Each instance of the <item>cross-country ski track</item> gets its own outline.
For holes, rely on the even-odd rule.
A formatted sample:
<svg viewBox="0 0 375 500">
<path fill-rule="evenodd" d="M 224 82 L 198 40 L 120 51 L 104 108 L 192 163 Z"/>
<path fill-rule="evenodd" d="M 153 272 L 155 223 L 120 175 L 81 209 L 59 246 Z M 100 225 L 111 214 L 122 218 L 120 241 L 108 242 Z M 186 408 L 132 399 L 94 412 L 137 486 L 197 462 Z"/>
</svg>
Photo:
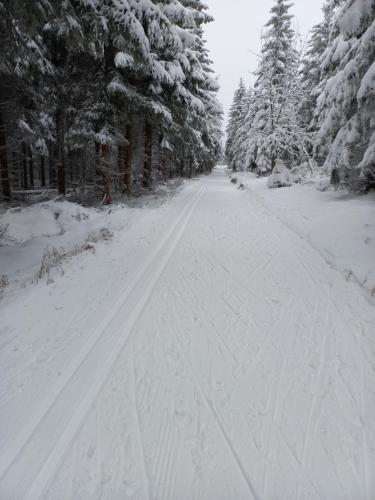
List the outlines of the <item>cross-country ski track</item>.
<svg viewBox="0 0 375 500">
<path fill-rule="evenodd" d="M 56 316 L 56 329 L 47 319 L 38 321 L 38 331 L 33 333 L 33 343 L 45 356 L 23 356 L 3 370 L 0 385 L 0 500 L 81 500 L 85 499 L 138 500 L 375 500 L 375 307 L 360 288 L 333 269 L 309 243 L 286 226 L 255 192 L 235 189 L 222 169 L 216 169 L 211 176 L 188 182 L 180 192 L 155 213 L 145 214 L 138 227 L 124 236 L 123 248 L 118 240 L 91 258 L 90 282 L 83 303 L 69 306 L 61 287 L 76 287 L 84 280 L 85 266 L 52 287 L 37 285 L 67 312 Z M 15 347 L 11 344 L 0 349 L 0 362 Z M 146 245 L 143 238 L 150 227 L 150 240 Z M 32 309 L 33 294 L 24 297 Z M 103 289 L 103 302 L 95 302 Z M 14 342 L 24 338 L 21 331 Z"/>
</svg>

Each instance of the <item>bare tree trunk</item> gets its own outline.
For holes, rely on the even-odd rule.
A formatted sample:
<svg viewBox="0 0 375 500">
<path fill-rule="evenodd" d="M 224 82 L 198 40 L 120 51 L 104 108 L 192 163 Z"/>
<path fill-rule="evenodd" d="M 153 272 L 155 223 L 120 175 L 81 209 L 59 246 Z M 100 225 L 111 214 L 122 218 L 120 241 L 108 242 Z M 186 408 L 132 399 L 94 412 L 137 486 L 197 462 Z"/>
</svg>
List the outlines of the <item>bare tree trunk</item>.
<svg viewBox="0 0 375 500">
<path fill-rule="evenodd" d="M 70 187 L 71 186 L 73 186 L 74 182 L 77 178 L 77 176 L 75 176 L 76 171 L 75 173 L 76 156 L 75 152 L 70 152 L 68 160 L 69 170 Z"/>
<path fill-rule="evenodd" d="M 109 158 L 110 146 L 102 144 L 100 148 L 101 153 L 100 154 L 102 178 L 102 189 L 105 197 L 104 204 L 108 205 L 112 203 L 112 199 L 110 191 L 110 187 L 109 164 Z"/>
<path fill-rule="evenodd" d="M 0 111 L 0 175 L 1 181 L 2 193 L 5 199 L 11 200 L 11 187 L 10 182 L 8 161 L 7 152 L 7 145 L 5 127 L 5 125 L 2 114 Z"/>
<path fill-rule="evenodd" d="M 95 143 L 95 167 L 96 173 L 97 175 L 101 175 L 100 166 L 100 161 L 101 147 L 100 143 L 96 142 Z"/>
<path fill-rule="evenodd" d="M 52 188 L 56 187 L 55 171 L 54 156 L 54 149 L 51 143 L 49 143 L 48 146 L 48 178 L 49 182 L 48 184 L 51 189 L 52 186 Z"/>
<path fill-rule="evenodd" d="M 33 189 L 34 189 L 34 167 L 33 156 L 31 148 L 31 146 L 29 146 L 28 150 L 29 170 L 29 174 L 30 188 Z"/>
<path fill-rule="evenodd" d="M 132 171 L 133 149 L 133 132 L 132 125 L 128 124 L 126 128 L 126 137 L 127 143 L 125 147 L 125 152 L 124 175 L 124 185 L 127 192 L 131 194 L 132 186 Z"/>
<path fill-rule="evenodd" d="M 189 158 L 189 173 L 188 177 L 191 178 L 192 178 L 193 174 L 193 161 L 191 155 Z"/>
<path fill-rule="evenodd" d="M 160 176 L 164 183 L 165 181 L 166 183 L 168 176 L 167 172 L 166 159 L 166 153 L 163 147 L 162 148 L 163 135 L 161 134 L 159 138 L 159 143 L 158 141 L 159 147 L 159 168 Z"/>
<path fill-rule="evenodd" d="M 101 144 L 97 142 L 95 142 L 95 182 L 98 186 L 100 183 L 100 187 L 102 190 L 102 184 L 101 186 L 103 172 L 101 162 Z"/>
<path fill-rule="evenodd" d="M 167 164 L 166 160 L 166 156 L 165 152 L 161 149 L 160 150 L 160 169 L 162 178 L 165 183 L 168 179 Z"/>
<path fill-rule="evenodd" d="M 125 147 L 122 145 L 118 145 L 117 148 L 117 156 L 118 172 L 118 176 L 116 176 L 116 191 L 119 190 L 123 192 L 125 191 L 123 180 L 125 165 L 124 153 Z"/>
<path fill-rule="evenodd" d="M 26 146 L 25 142 L 22 142 L 22 160 L 23 180 L 23 187 L 26 191 L 28 188 L 28 184 L 27 165 L 27 153 Z"/>
<path fill-rule="evenodd" d="M 57 183 L 58 191 L 60 195 L 64 195 L 66 191 L 65 168 L 65 123 L 66 119 L 64 110 L 63 109 L 63 105 L 59 105 L 56 114 L 56 135 L 57 141 L 56 145 L 57 149 Z"/>
<path fill-rule="evenodd" d="M 40 173 L 41 187 L 45 187 L 46 185 L 45 167 L 45 158 L 46 157 L 42 156 L 40 158 Z"/>
<path fill-rule="evenodd" d="M 16 186 L 19 190 L 20 184 L 20 176 L 19 163 L 17 158 L 17 154 L 14 150 L 12 153 L 11 169 L 11 183 L 13 187 Z"/>
<path fill-rule="evenodd" d="M 80 156 L 81 174 L 81 184 L 85 184 L 86 182 L 86 169 L 84 155 L 83 157 L 82 152 Z"/>
<path fill-rule="evenodd" d="M 180 162 L 180 177 L 186 177 L 186 172 L 185 155 L 185 147 L 183 146 L 182 148 Z"/>
<path fill-rule="evenodd" d="M 150 188 L 152 183 L 152 126 L 150 122 L 146 119 L 145 126 L 145 144 L 144 159 L 143 182 L 143 188 Z"/>
</svg>

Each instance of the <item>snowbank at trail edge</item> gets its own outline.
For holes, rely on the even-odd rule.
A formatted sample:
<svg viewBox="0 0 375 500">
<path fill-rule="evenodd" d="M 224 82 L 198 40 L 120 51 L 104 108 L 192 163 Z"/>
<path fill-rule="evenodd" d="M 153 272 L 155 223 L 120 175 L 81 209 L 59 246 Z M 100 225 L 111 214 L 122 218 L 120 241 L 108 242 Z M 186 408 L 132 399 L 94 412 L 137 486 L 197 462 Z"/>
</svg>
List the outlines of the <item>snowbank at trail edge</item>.
<svg viewBox="0 0 375 500">
<path fill-rule="evenodd" d="M 22 287 L 38 276 L 47 250 L 53 255 L 56 248 L 56 257 L 59 262 L 57 267 L 61 270 L 60 256 L 66 269 L 66 259 L 87 250 L 94 251 L 97 243 L 114 235 L 114 239 L 124 230 L 128 231 L 131 227 L 139 222 L 147 213 L 149 209 L 158 209 L 165 205 L 168 199 L 175 196 L 182 186 L 181 180 L 174 180 L 164 184 L 160 185 L 153 191 L 140 197 L 128 198 L 125 203 L 119 203 L 99 208 L 88 208 L 76 203 L 65 200 L 52 200 L 21 207 L 11 208 L 0 213 L 0 299 L 5 286 L 8 292 Z"/>
<path fill-rule="evenodd" d="M 306 184 L 295 184 L 290 187 L 270 190 L 267 186 L 267 178 L 257 178 L 254 174 L 248 173 L 233 174 L 238 177 L 238 182 L 244 184 L 251 192 L 251 196 L 257 196 L 260 202 L 270 209 L 292 230 L 310 243 L 312 247 L 320 253 L 327 263 L 344 274 L 346 279 L 356 281 L 375 297 L 375 194 L 362 195 L 352 194 L 345 191 L 336 191 L 332 190 L 322 191 L 317 189 L 322 180 L 321 178 L 314 178 Z"/>
<path fill-rule="evenodd" d="M 8 209 L 0 218 L 0 224 L 7 227 L 4 240 L 1 244 L 11 244 L 24 243 L 34 238 L 47 237 L 52 237 L 74 232 L 77 228 L 81 229 L 82 225 L 81 222 L 96 218 L 100 215 L 99 211 L 84 208 L 79 205 L 65 201 L 58 202 L 53 201 L 43 203 L 39 203 L 30 207 Z"/>
<path fill-rule="evenodd" d="M 4 275 L 11 281 L 17 278 L 27 279 L 34 276 L 41 264 L 43 255 L 47 248 L 55 248 L 68 252 L 81 245 L 89 238 L 104 228 L 117 227 L 124 218 L 124 206 L 111 207 L 111 210 L 101 210 L 83 207 L 77 204 L 66 201 L 49 201 L 26 207 L 12 208 L 0 215 L 0 276 Z"/>
</svg>

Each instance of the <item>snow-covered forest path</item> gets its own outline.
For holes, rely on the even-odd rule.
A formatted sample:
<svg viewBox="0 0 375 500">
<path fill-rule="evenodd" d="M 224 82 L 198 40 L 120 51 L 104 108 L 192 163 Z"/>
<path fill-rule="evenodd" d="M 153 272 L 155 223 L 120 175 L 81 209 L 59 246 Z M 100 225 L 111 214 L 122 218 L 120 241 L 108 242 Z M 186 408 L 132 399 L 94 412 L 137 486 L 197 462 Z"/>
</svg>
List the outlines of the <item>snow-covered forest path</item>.
<svg viewBox="0 0 375 500">
<path fill-rule="evenodd" d="M 286 227 L 254 194 L 237 190 L 220 168 L 210 176 L 190 183 L 166 206 L 143 220 L 121 247 L 128 252 L 125 260 L 117 243 L 88 261 L 87 268 L 62 277 L 61 281 L 23 298 L 24 321 L 32 321 L 37 313 L 31 301 L 50 300 L 46 307 L 58 302 L 54 315 L 39 318 L 34 329 L 17 329 L 17 312 L 10 307 L 4 316 L 8 341 L 1 344 L 0 473 L 0 499 L 231 500 L 260 499 L 372 500 L 375 496 L 375 311 L 358 288 L 328 266 L 311 246 Z M 71 292 L 84 280 L 86 284 L 71 300 Z M 149 229 L 151 236 L 147 245 L 140 235 Z M 19 347 L 29 335 L 29 350 Z M 164 224 L 157 225 L 163 214 Z"/>
</svg>

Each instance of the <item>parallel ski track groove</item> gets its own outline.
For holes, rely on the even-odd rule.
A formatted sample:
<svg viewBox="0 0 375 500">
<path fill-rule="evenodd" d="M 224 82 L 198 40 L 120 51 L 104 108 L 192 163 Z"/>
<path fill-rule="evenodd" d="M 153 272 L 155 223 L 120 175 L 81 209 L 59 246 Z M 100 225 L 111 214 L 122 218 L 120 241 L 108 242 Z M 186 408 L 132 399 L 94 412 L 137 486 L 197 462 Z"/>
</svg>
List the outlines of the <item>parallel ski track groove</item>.
<svg viewBox="0 0 375 500">
<path fill-rule="evenodd" d="M 104 384 L 113 365 L 129 339 L 136 322 L 144 308 L 158 280 L 180 240 L 189 221 L 206 188 L 201 188 L 189 200 L 176 218 L 172 226 L 160 242 L 132 281 L 125 289 L 84 347 L 66 371 L 61 380 L 54 389 L 53 396 L 44 402 L 33 417 L 28 422 L 19 438 L 15 437 L 11 453 L 0 458 L 0 480 L 7 472 L 38 429 L 59 397 L 103 336 L 107 327 L 124 305 L 143 278 L 148 275 L 149 281 L 142 298 L 129 316 L 128 335 L 121 338 L 99 371 L 100 376 L 96 377 L 97 383 L 92 385 L 80 402 L 77 408 L 54 447 L 25 498 L 30 499 L 39 499 L 45 491 L 47 485 L 42 476 L 47 472 L 50 481 L 54 477 L 55 469 L 52 463 L 63 458 L 67 448 L 75 436 L 101 388 Z M 153 272 L 152 266 L 156 262 L 160 263 Z"/>
<path fill-rule="evenodd" d="M 156 443 L 153 459 L 154 460 L 152 473 L 155 485 L 160 484 L 161 468 L 161 463 L 162 463 L 161 459 L 163 452 L 166 447 L 166 440 L 168 425 L 168 417 L 166 413 L 160 426 L 158 439 Z"/>
<path fill-rule="evenodd" d="M 134 352 L 133 345 L 131 351 L 132 356 L 130 374 L 131 372 L 131 379 L 132 393 L 134 409 L 134 415 L 136 430 L 137 437 L 142 464 L 142 470 L 144 477 L 145 483 L 145 488 L 147 492 L 147 499 L 150 500 L 152 499 L 150 488 L 150 478 L 148 473 L 146 460 L 145 453 L 145 449 L 143 436 L 141 428 L 140 416 L 138 403 L 137 399 L 136 378 L 135 367 Z"/>
<path fill-rule="evenodd" d="M 169 500 L 170 496 L 170 492 L 172 480 L 172 473 L 173 463 L 175 456 L 175 438 L 173 428 L 169 430 L 168 439 L 168 445 L 165 450 L 163 461 L 165 462 L 164 467 L 164 473 L 160 480 L 159 498 L 165 500 Z"/>
</svg>

